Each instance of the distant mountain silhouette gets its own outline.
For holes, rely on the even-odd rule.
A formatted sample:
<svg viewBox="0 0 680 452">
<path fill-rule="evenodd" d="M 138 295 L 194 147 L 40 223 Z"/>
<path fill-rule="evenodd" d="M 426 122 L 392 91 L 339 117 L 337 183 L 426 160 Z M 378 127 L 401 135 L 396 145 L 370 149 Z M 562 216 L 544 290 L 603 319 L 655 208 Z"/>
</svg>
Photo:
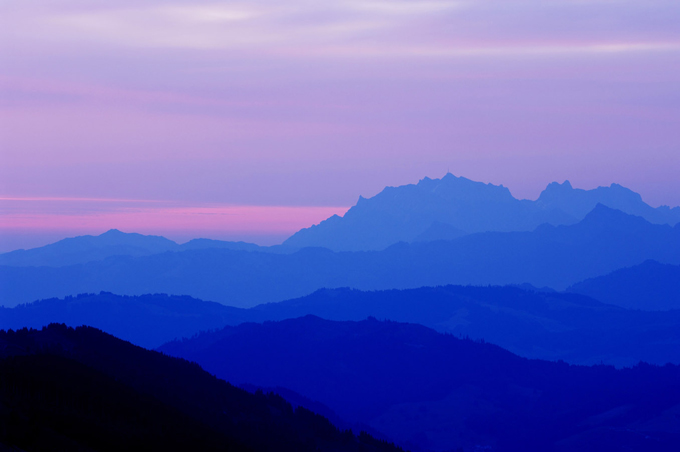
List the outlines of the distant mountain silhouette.
<svg viewBox="0 0 680 452">
<path fill-rule="evenodd" d="M 573 189 L 568 181 L 562 184 L 552 183 L 544 190 L 537 201 L 515 199 L 506 187 L 472 181 L 449 173 L 441 179 L 424 178 L 416 184 L 385 188 L 380 194 L 368 199 L 362 197 L 343 217 L 335 215 L 317 225 L 299 231 L 284 242 L 284 246 L 299 248 L 311 246 L 327 248 L 338 251 L 380 250 L 400 241 L 406 242 L 455 238 L 464 232 L 471 233 L 494 231 L 529 231 L 544 223 L 559 225 L 573 224 L 579 221 L 599 203 L 614 209 L 642 217 L 653 223 L 674 225 L 680 222 L 680 207 L 671 209 L 666 206 L 653 208 L 642 201 L 640 195 L 617 184 L 590 190 Z M 454 232 L 455 237 L 449 232 L 441 231 L 445 227 Z"/>
<path fill-rule="evenodd" d="M 569 292 L 588 295 L 603 302 L 620 306 L 631 309 L 652 310 L 661 310 L 680 309 L 680 266 L 676 265 L 663 264 L 650 260 L 638 265 L 617 270 L 609 274 L 585 280 L 568 288 Z"/>
<path fill-rule="evenodd" d="M 17 266 L 48 266 L 59 267 L 102 260 L 114 256 L 144 256 L 172 251 L 179 251 L 214 248 L 253 251 L 257 250 L 261 251 L 266 248 L 253 244 L 244 242 L 233 242 L 205 239 L 195 239 L 181 245 L 175 242 L 160 236 L 152 236 L 133 233 L 126 233 L 113 229 L 97 236 L 88 235 L 65 239 L 42 247 L 26 250 L 17 250 L 6 253 L 0 254 L 0 265 Z"/>
<path fill-rule="evenodd" d="M 351 287 L 365 290 L 410 288 L 450 284 L 499 285 L 528 283 L 538 287 L 550 287 L 560 291 L 580 281 L 652 259 L 665 263 L 680 265 L 680 226 L 654 225 L 642 219 L 599 205 L 576 225 L 554 227 L 545 224 L 532 232 L 488 233 L 471 234 L 452 241 L 400 243 L 381 251 L 336 253 L 320 248 L 307 248 L 291 254 L 240 251 L 215 248 L 158 254 L 138 257 L 116 256 L 100 261 L 57 268 L 0 266 L 0 304 L 11 306 L 40 299 L 103 291 L 129 295 L 152 293 L 182 294 L 239 307 L 245 307 L 302 296 L 321 288 Z"/>
<path fill-rule="evenodd" d="M 241 382 L 267 386 L 283 386 L 328 406 L 344 418 L 364 422 L 403 445 L 435 450 L 559 450 L 564 451 L 605 450 L 676 450 L 680 445 L 680 421 L 677 416 L 680 405 L 680 367 L 643 365 L 620 370 L 605 366 L 583 367 L 520 358 L 496 346 L 444 335 L 419 325 L 369 320 L 358 322 L 333 322 L 309 316 L 304 318 L 260 324 L 246 324 L 200 335 L 190 340 L 169 343 L 159 349 L 165 353 L 195 361 L 208 371 L 235 384 Z"/>
<path fill-rule="evenodd" d="M 269 251 L 271 247 L 264 247 L 251 243 L 240 241 L 225 241 L 201 238 L 192 240 L 178 246 L 178 251 L 190 250 L 207 249 L 215 248 L 220 249 L 224 249 L 248 251 Z"/>
<path fill-rule="evenodd" d="M 87 235 L 64 239 L 52 244 L 37 248 L 26 250 L 18 250 L 6 253 L 0 254 L 0 265 L 23 266 L 64 266 L 100 260 L 110 256 L 122 255 L 135 256 L 141 256 L 165 252 L 176 249 L 178 245 L 172 241 L 160 236 L 147 236 L 135 233 L 124 233 L 116 229 L 112 229 L 98 236 Z"/>
<path fill-rule="evenodd" d="M 565 361 L 578 364 L 604 363 L 619 366 L 633 365 L 640 361 L 658 364 L 673 363 L 680 364 L 680 310 L 665 312 L 646 312 L 630 311 L 601 303 L 581 295 L 527 291 L 511 287 L 475 287 L 445 286 L 414 289 L 364 292 L 350 289 L 323 289 L 301 298 L 240 309 L 186 297 L 169 296 L 160 294 L 135 297 L 119 296 L 108 293 L 45 300 L 13 308 L 0 308 L 0 328 L 41 327 L 57 321 L 71 326 L 90 325 L 140 346 L 153 348 L 174 339 L 192 336 L 200 331 L 253 322 L 291 319 L 311 314 L 330 320 L 363 320 L 370 316 L 382 319 L 421 324 L 441 332 L 485 340 L 525 357 Z"/>
<path fill-rule="evenodd" d="M 548 209 L 558 209 L 576 218 L 582 218 L 598 204 L 602 204 L 613 209 L 619 210 L 629 214 L 642 217 L 651 223 L 675 225 L 680 222 L 680 207 L 670 208 L 666 206 L 654 208 L 645 203 L 639 194 L 618 184 L 612 184 L 608 187 L 600 187 L 590 190 L 574 189 L 568 180 L 561 184 L 554 182 L 548 185 L 538 198 L 537 204 Z"/>
<path fill-rule="evenodd" d="M 449 173 L 441 179 L 424 178 L 416 184 L 385 188 L 380 194 L 368 199 L 360 197 L 358 202 L 342 217 L 335 215 L 317 225 L 299 231 L 284 242 L 284 246 L 300 248 L 311 246 L 325 247 L 334 250 L 350 251 L 363 250 L 380 250 L 400 241 L 411 242 L 426 232 L 435 223 L 443 223 L 452 228 L 470 233 L 489 231 L 516 231 L 531 230 L 543 223 L 562 224 L 576 222 L 576 219 L 561 212 L 543 208 L 530 201 L 515 199 L 506 187 L 472 181 Z"/>
<path fill-rule="evenodd" d="M 294 409 L 277 394 L 248 393 L 214 377 L 194 364 L 137 347 L 89 327 L 73 329 L 54 324 L 40 331 L 0 331 L 0 446 L 4 450 L 49 451 L 57 450 L 92 451 L 149 450 L 178 451 L 347 451 L 358 452 L 399 451 L 393 445 L 374 439 L 370 435 L 339 431 L 327 419 L 303 408 Z"/>
</svg>

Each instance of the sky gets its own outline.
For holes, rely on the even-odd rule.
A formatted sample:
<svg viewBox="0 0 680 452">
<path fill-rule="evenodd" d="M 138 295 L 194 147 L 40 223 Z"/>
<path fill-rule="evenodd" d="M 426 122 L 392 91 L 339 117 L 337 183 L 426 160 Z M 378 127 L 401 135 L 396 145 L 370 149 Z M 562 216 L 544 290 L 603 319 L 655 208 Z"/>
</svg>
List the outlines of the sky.
<svg viewBox="0 0 680 452">
<path fill-rule="evenodd" d="M 475 180 L 508 186 L 515 197 L 535 199 L 548 182 L 570 180 L 573 186 L 587 189 L 616 182 L 635 190 L 652 206 L 680 204 L 680 1 L 642 0 L 314 1 L 196 1 L 0 0 L 0 251 L 35 246 L 68 236 L 101 233 L 110 228 L 164 235 L 182 242 L 195 236 L 276 244 L 298 229 L 346 211 L 360 196 L 371 197 L 384 187 L 416 182 L 424 177 L 442 177 L 447 171 Z"/>
</svg>

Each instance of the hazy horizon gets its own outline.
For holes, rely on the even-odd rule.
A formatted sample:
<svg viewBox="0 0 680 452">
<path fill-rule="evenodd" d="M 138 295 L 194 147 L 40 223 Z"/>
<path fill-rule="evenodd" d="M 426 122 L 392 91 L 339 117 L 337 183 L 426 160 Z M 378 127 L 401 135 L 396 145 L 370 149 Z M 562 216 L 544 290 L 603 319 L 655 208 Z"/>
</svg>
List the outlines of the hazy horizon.
<svg viewBox="0 0 680 452">
<path fill-rule="evenodd" d="M 569 179 L 574 186 L 588 189 L 616 182 L 641 194 L 650 205 L 680 205 L 680 97 L 680 3 L 664 0 L 609 2 L 527 2 L 435 0 L 314 3 L 297 0 L 284 5 L 264 0 L 253 2 L 111 2 L 72 0 L 0 3 L 0 196 L 4 198 L 55 198 L 61 201 L 2 201 L 0 231 L 1 239 L 36 245 L 50 237 L 100 232 L 115 227 L 178 237 L 204 236 L 274 243 L 297 229 L 317 222 L 354 204 L 359 196 L 370 197 L 386 186 L 408 185 L 426 176 L 437 178 L 449 171 L 470 179 L 509 187 L 515 197 L 534 199 L 549 182 Z M 187 225 L 168 234 L 163 210 L 171 209 Z M 138 222 L 112 221 L 113 213 L 138 217 Z M 21 209 L 27 222 L 19 224 L 9 217 Z M 38 227 L 55 210 L 63 215 Z M 31 229 L 44 237 L 31 239 Z"/>
<path fill-rule="evenodd" d="M 99 235 L 112 229 L 117 229 L 123 232 L 162 236 L 181 244 L 197 238 L 231 241 L 242 241 L 264 246 L 278 245 L 299 230 L 317 224 L 335 214 L 343 216 L 351 206 L 339 207 L 309 206 L 258 206 L 220 205 L 187 206 L 169 201 L 147 200 L 45 198 L 12 198 L 0 197 L 0 205 L 3 209 L 3 233 L 0 237 L 0 253 L 43 246 L 67 238 L 86 235 Z M 370 198 L 379 193 L 382 189 L 372 194 L 359 194 L 365 198 Z M 91 204 L 89 209 L 78 209 L 82 204 Z M 81 222 L 76 228 L 72 224 L 76 217 Z M 541 192 L 530 198 L 519 198 L 535 201 Z M 575 189 L 591 189 L 571 185 Z M 591 188 L 610 186 L 614 183 Z M 506 187 L 513 194 L 512 187 Z M 561 184 L 566 181 L 553 181 Z M 37 204 L 37 208 L 30 208 Z"/>
</svg>

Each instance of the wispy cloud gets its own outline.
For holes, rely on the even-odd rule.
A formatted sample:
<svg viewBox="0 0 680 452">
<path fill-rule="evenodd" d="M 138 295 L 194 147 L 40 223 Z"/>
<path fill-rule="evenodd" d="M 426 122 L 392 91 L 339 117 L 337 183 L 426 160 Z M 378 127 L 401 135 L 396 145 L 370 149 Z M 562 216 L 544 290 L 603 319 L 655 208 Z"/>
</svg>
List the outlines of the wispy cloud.
<svg viewBox="0 0 680 452">
<path fill-rule="evenodd" d="M 95 233 L 114 228 L 130 231 L 158 234 L 192 233 L 198 235 L 250 234 L 273 235 L 290 234 L 302 228 L 317 223 L 334 214 L 344 214 L 349 207 L 325 206 L 274 206 L 206 204 L 200 205 L 189 205 L 172 201 L 162 201 L 127 199 L 60 197 L 0 197 L 0 234 L 19 231 L 45 234 L 63 231 L 70 233 Z"/>
<path fill-rule="evenodd" d="M 659 10 L 680 20 L 680 7 L 666 1 L 636 2 L 580 2 L 563 0 L 554 2 L 442 1 L 359 1 L 317 2 L 299 0 L 289 2 L 205 3 L 197 2 L 137 4 L 114 4 L 60 8 L 53 6 L 40 9 L 5 8 L 5 27 L 18 38 L 30 34 L 32 39 L 69 40 L 85 45 L 96 42 L 140 48 L 199 49 L 208 50 L 246 50 L 285 55 L 314 56 L 320 55 L 405 57 L 412 56 L 448 57 L 473 55 L 528 54 L 539 56 L 563 53 L 597 53 L 655 51 L 677 51 L 680 46 L 680 37 L 670 21 L 659 18 Z M 636 14 L 651 21 L 655 27 L 643 27 L 630 19 Z"/>
<path fill-rule="evenodd" d="M 0 0 L 0 192 L 13 195 L 49 193 L 148 199 L 165 196 L 195 202 L 188 206 L 151 205 L 155 208 L 194 208 L 204 201 L 262 204 L 347 204 L 388 184 L 412 182 L 426 175 L 437 176 L 449 165 L 471 178 L 513 185 L 522 196 L 533 197 L 551 179 L 572 179 L 587 167 L 590 186 L 632 180 L 658 204 L 678 204 L 678 154 L 680 59 L 680 3 L 676 0 L 289 0 L 213 1 L 195 0 Z M 60 212 L 85 215 L 113 208 L 116 202 L 93 201 L 5 200 L 3 204 L 60 204 Z M 301 227 L 321 218 L 304 217 Z"/>
<path fill-rule="evenodd" d="M 0 201 L 5 201 L 21 203 L 40 202 L 56 202 L 58 203 L 63 202 L 74 203 L 85 202 L 108 203 L 162 203 L 163 201 L 154 200 L 136 199 L 106 198 L 71 197 L 22 197 L 0 196 Z"/>
</svg>

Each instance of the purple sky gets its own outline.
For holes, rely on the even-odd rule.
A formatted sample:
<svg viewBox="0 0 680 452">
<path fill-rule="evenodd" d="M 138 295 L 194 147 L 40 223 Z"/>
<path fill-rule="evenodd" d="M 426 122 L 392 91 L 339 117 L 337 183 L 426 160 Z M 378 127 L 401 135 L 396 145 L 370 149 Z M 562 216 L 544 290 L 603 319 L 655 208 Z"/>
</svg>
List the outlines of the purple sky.
<svg viewBox="0 0 680 452">
<path fill-rule="evenodd" d="M 268 1 L 224 2 L 0 0 L 0 199 L 0 251 L 83 233 L 99 233 L 111 227 L 167 235 L 179 240 L 204 236 L 270 243 L 353 204 L 359 195 L 372 196 L 384 187 L 452 173 L 473 179 L 508 186 L 516 197 L 535 198 L 548 182 L 569 179 L 575 187 L 590 188 L 617 182 L 639 192 L 650 205 L 680 205 L 680 2 L 655 0 L 399 1 Z"/>
</svg>

